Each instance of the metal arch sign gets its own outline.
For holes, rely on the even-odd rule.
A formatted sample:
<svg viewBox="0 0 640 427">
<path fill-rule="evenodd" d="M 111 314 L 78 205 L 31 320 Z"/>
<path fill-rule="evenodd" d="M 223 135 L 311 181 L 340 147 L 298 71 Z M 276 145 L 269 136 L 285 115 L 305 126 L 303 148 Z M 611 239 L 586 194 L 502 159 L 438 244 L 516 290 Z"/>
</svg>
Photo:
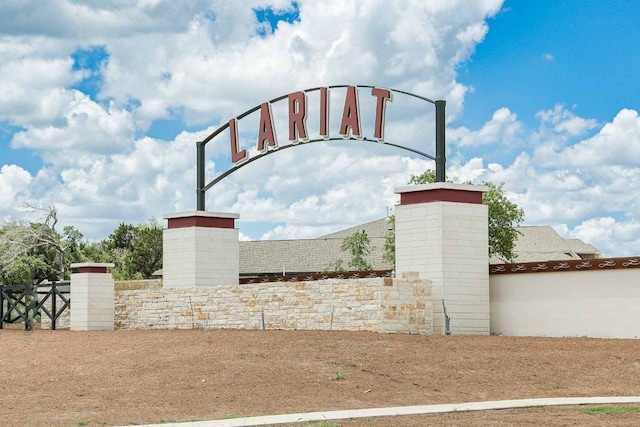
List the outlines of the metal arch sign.
<svg viewBox="0 0 640 427">
<path fill-rule="evenodd" d="M 299 145 L 325 141 L 346 140 L 355 140 L 381 143 L 412 152 L 435 161 L 436 167 L 436 180 L 444 183 L 446 162 L 445 149 L 445 114 L 446 100 L 434 100 L 404 91 L 365 85 L 333 85 L 306 89 L 278 97 L 263 103 L 241 114 L 219 128 L 202 141 L 197 142 L 197 211 L 205 211 L 205 192 L 230 174 L 252 162 L 274 152 Z M 386 103 L 393 101 L 393 93 L 403 94 L 435 105 L 435 156 L 412 148 L 384 141 Z M 227 129 L 229 129 L 229 146 L 233 166 L 205 185 L 205 145 Z M 257 145 L 258 154 L 251 157 L 247 150 L 240 150 L 238 140 L 239 120 L 258 111 L 260 112 Z M 358 88 L 371 89 L 371 96 L 375 98 L 375 113 L 372 139 L 364 135 L 361 123 L 360 105 L 358 95 Z M 343 111 L 339 129 L 339 137 L 331 137 L 329 130 L 329 92 L 335 88 L 346 88 Z M 288 128 L 289 144 L 280 146 L 277 141 L 271 105 L 286 99 L 288 103 Z M 319 91 L 320 104 L 319 109 L 319 138 L 311 139 L 307 124 L 308 112 L 307 93 Z"/>
</svg>

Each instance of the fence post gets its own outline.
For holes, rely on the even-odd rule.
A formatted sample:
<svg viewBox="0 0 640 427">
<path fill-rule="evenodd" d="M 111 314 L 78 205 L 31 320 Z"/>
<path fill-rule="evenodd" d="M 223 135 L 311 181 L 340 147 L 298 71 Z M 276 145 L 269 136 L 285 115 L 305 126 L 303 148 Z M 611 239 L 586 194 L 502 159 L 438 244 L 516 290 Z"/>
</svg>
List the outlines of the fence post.
<svg viewBox="0 0 640 427">
<path fill-rule="evenodd" d="M 108 269 L 115 266 L 111 263 L 71 263 L 71 268 L 78 271 L 71 274 L 70 297 L 71 302 L 70 329 L 77 331 L 100 330 L 114 330 L 114 304 L 115 295 L 113 278 Z"/>
<path fill-rule="evenodd" d="M 4 290 L 1 285 L 0 288 L 0 329 L 3 329 L 4 313 Z"/>
</svg>

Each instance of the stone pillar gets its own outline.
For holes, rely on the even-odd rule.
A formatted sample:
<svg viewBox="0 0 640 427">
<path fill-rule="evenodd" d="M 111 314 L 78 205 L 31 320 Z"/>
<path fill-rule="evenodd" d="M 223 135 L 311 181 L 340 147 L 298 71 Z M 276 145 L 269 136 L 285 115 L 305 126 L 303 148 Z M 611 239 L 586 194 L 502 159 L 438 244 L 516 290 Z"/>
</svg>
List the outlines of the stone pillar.
<svg viewBox="0 0 640 427">
<path fill-rule="evenodd" d="M 176 287 L 198 287 L 239 284 L 239 234 L 235 226 L 235 219 L 239 218 L 238 214 L 195 211 L 183 213 L 168 214 L 163 217 L 168 221 L 168 227 L 163 230 L 163 287 L 167 288 Z"/>
<path fill-rule="evenodd" d="M 396 187 L 395 192 L 401 196 L 400 204 L 395 211 L 396 241 L 396 270 L 399 278 L 406 271 L 418 271 L 421 278 L 431 280 L 433 304 L 433 329 L 435 334 L 446 334 L 446 326 L 442 301 L 444 300 L 452 334 L 488 335 L 490 331 L 489 304 L 488 207 L 482 203 L 482 193 L 488 191 L 487 187 L 462 184 L 441 183 Z"/>
<path fill-rule="evenodd" d="M 111 273 L 107 271 L 115 265 L 111 263 L 71 263 L 71 268 L 78 271 L 71 274 L 70 297 L 71 306 L 70 323 L 70 329 L 77 331 L 100 330 L 114 330 L 114 283 Z"/>
</svg>

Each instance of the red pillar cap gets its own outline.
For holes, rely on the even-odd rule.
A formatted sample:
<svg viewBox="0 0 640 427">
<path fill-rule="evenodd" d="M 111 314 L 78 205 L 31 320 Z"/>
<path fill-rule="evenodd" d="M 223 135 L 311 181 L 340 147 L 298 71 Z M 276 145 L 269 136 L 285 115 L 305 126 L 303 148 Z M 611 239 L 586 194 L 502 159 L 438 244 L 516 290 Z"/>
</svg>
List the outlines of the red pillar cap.
<svg viewBox="0 0 640 427">
<path fill-rule="evenodd" d="M 107 273 L 109 269 L 114 267 L 116 265 L 113 263 L 104 263 L 86 262 L 84 263 L 72 263 L 70 268 L 77 270 L 78 273 Z"/>
<path fill-rule="evenodd" d="M 235 228 L 235 220 L 239 218 L 239 214 L 201 211 L 193 211 L 191 212 L 178 213 L 170 214 L 166 214 L 162 217 L 167 220 L 167 228 L 172 229 L 194 227 L 230 229 Z"/>
<path fill-rule="evenodd" d="M 396 194 L 400 194 L 400 205 L 406 205 L 423 203 L 442 202 L 451 202 L 477 204 L 482 204 L 482 194 L 488 191 L 489 187 L 467 184 L 458 184 L 442 182 L 428 184 L 414 185 L 399 187 L 394 190 Z"/>
</svg>

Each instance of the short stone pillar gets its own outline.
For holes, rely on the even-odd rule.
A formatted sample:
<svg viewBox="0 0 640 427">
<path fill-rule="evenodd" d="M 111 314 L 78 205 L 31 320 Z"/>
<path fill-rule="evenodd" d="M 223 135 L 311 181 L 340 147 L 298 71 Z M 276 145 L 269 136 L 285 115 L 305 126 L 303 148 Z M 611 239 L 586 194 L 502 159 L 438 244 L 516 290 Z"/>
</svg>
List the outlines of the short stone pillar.
<svg viewBox="0 0 640 427">
<path fill-rule="evenodd" d="M 396 249 L 396 270 L 399 278 L 406 271 L 418 271 L 421 277 L 432 281 L 433 315 L 433 329 L 435 334 L 459 334 L 488 335 L 490 331 L 489 302 L 488 207 L 482 203 L 482 193 L 488 191 L 487 187 L 462 184 L 441 183 L 396 187 L 395 192 L 400 195 L 400 204 L 395 211 Z M 450 321 L 448 331 L 445 319 L 443 302 Z"/>
<path fill-rule="evenodd" d="M 235 219 L 239 218 L 239 214 L 195 211 L 189 212 L 163 215 L 168 222 L 167 228 L 163 230 L 163 287 L 167 288 L 180 287 L 199 287 L 239 284 L 239 233 L 235 226 Z"/>
<path fill-rule="evenodd" d="M 71 308 L 70 321 L 70 329 L 77 331 L 102 330 L 114 330 L 114 281 L 108 269 L 113 268 L 115 264 L 109 263 L 89 263 L 71 263 L 71 268 L 78 271 L 71 274 L 70 295 Z"/>
</svg>

